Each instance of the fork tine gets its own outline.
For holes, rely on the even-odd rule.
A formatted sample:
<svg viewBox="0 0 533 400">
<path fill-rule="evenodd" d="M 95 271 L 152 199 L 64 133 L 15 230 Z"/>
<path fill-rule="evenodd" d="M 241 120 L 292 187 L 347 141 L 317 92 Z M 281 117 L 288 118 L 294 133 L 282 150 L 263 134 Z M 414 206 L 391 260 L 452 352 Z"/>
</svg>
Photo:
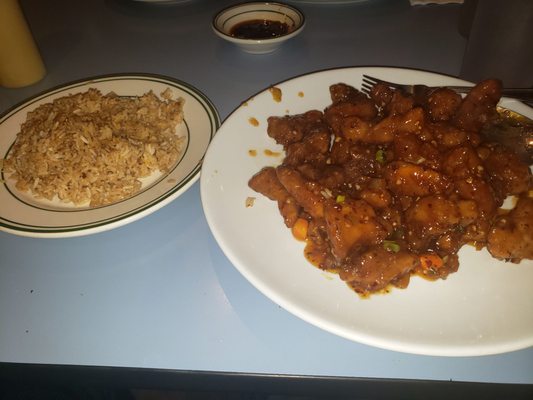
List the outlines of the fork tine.
<svg viewBox="0 0 533 400">
<path fill-rule="evenodd" d="M 361 91 L 366 94 L 370 94 L 371 90 L 373 86 L 373 85 L 367 83 L 363 83 L 361 86 Z"/>
<path fill-rule="evenodd" d="M 394 84 L 393 84 L 365 74 L 363 74 L 362 78 L 361 91 L 369 96 L 372 89 L 375 85 L 379 83 L 383 83 L 388 85 L 390 86 L 394 86 Z"/>
<path fill-rule="evenodd" d="M 368 87 L 373 87 L 376 83 L 377 85 L 377 81 L 372 80 L 368 79 L 368 77 L 364 75 L 363 74 L 362 85 L 362 86 L 365 85 Z"/>
<path fill-rule="evenodd" d="M 375 85 L 375 84 L 380 82 L 380 80 L 378 79 L 365 74 L 363 74 L 363 82 L 364 82 L 371 85 Z"/>
<path fill-rule="evenodd" d="M 396 83 L 387 81 L 367 75 L 363 75 L 363 82 L 367 84 L 374 85 L 378 83 L 384 84 L 390 87 L 403 90 L 407 89 L 406 85 Z"/>
</svg>

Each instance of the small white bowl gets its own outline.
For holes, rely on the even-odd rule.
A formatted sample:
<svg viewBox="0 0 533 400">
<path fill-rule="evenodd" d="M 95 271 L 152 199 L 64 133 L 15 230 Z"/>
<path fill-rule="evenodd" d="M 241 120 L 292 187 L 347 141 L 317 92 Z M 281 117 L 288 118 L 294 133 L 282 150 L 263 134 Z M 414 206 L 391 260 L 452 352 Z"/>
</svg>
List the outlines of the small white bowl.
<svg viewBox="0 0 533 400">
<path fill-rule="evenodd" d="M 254 54 L 262 54 L 269 53 L 275 50 L 284 42 L 292 38 L 301 33 L 305 25 L 305 18 L 303 13 L 295 7 L 280 3 L 274 2 L 249 2 L 231 6 L 222 10 L 214 17 L 212 25 L 214 32 L 222 38 L 239 46 L 243 51 Z M 230 34 L 232 30 L 237 24 L 253 20 L 263 20 L 278 21 L 288 25 L 288 33 L 275 37 L 264 39 L 244 39 L 235 37 Z"/>
</svg>

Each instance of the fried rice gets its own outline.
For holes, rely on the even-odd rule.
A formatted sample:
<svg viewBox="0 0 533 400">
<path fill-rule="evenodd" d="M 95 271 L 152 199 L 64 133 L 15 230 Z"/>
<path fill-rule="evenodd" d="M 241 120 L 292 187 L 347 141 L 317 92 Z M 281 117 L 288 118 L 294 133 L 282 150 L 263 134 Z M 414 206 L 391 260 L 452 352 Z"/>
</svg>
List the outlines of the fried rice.
<svg viewBox="0 0 533 400">
<path fill-rule="evenodd" d="M 166 172 L 176 163 L 183 150 L 184 138 L 176 135 L 176 129 L 183 119 L 183 98 L 172 100 L 169 89 L 157 96 L 151 91 L 141 96 L 121 97 L 112 92 L 105 95 L 93 88 L 85 92 L 62 97 L 40 106 L 28 114 L 26 121 L 22 125 L 14 144 L 3 163 L 3 169 L 16 183 L 16 188 L 21 191 L 30 191 L 37 198 L 52 200 L 56 198 L 63 202 L 94 207 L 108 204 L 128 198 L 140 190 L 142 186 L 141 180 L 157 171 Z"/>
</svg>

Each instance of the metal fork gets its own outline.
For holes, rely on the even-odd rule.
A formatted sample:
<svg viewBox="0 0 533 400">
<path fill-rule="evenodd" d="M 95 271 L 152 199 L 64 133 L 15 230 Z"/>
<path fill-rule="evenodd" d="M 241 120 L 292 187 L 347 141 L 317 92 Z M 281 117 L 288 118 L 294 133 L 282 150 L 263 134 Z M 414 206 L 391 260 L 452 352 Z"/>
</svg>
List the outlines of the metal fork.
<svg viewBox="0 0 533 400">
<path fill-rule="evenodd" d="M 402 90 L 407 93 L 415 95 L 422 94 L 429 89 L 435 89 L 439 87 L 428 86 L 419 84 L 402 84 L 390 82 L 367 75 L 363 75 L 363 81 L 361 87 L 362 92 L 368 95 L 375 84 L 380 83 L 385 84 L 391 87 Z M 502 96 L 514 98 L 529 103 L 533 102 L 533 88 L 502 88 Z M 472 86 L 444 86 L 459 93 L 468 93 L 472 88 Z"/>
</svg>

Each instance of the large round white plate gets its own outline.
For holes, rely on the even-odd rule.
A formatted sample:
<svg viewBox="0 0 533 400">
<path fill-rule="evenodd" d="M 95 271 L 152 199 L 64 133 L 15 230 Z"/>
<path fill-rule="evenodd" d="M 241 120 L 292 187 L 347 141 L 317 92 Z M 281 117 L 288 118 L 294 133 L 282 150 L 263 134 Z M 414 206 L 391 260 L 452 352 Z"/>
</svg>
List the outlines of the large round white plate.
<svg viewBox="0 0 533 400">
<path fill-rule="evenodd" d="M 527 260 L 518 265 L 496 261 L 487 252 L 465 247 L 460 254 L 460 270 L 445 280 L 432 282 L 414 276 L 407 290 L 395 289 L 389 294 L 362 299 L 351 290 L 335 275 L 328 274 L 314 267 L 304 259 L 302 243 L 296 241 L 283 223 L 276 204 L 246 186 L 250 177 L 264 166 L 280 164 L 281 158 L 265 154 L 264 150 L 280 151 L 281 147 L 266 135 L 267 116 L 301 113 L 311 109 L 322 109 L 331 102 L 328 89 L 331 84 L 343 82 L 359 88 L 364 74 L 401 83 L 424 83 L 429 85 L 464 84 L 468 82 L 433 73 L 404 69 L 376 67 L 372 68 L 347 68 L 322 71 L 294 78 L 276 85 L 282 92 L 282 102 L 276 102 L 268 89 L 247 100 L 224 121 L 206 154 L 201 179 L 201 196 L 206 217 L 213 234 L 226 256 L 253 285 L 280 306 L 307 321 L 330 332 L 349 339 L 378 347 L 417 354 L 455 356 L 468 356 L 500 353 L 533 346 L 533 261 Z M 533 118 L 532 109 L 514 100 L 504 99 L 501 104 Z M 256 197 L 253 207 L 245 207 L 247 197 Z M 259 121 L 258 127 L 250 123 L 250 117 Z M 251 156 L 249 150 L 256 150 L 257 156 Z"/>
<path fill-rule="evenodd" d="M 176 164 L 168 173 L 151 176 L 143 184 L 143 189 L 137 194 L 125 200 L 105 206 L 92 208 L 84 207 L 76 207 L 63 203 L 36 199 L 27 193 L 22 193 L 14 187 L 14 182 L 2 174 L 0 188 L 0 230 L 24 236 L 41 237 L 62 237 L 86 235 L 111 229 L 129 223 L 147 215 L 169 203 L 188 189 L 199 177 L 202 160 L 209 144 L 220 124 L 218 113 L 208 98 L 198 90 L 185 82 L 163 76 L 144 74 L 128 74 L 100 76 L 67 84 L 38 95 L 16 106 L 0 116 L 0 158 L 6 157 L 28 112 L 42 104 L 50 102 L 59 97 L 86 91 L 90 88 L 96 88 L 105 94 L 111 91 L 123 96 L 141 95 L 151 90 L 157 95 L 169 88 L 175 98 L 181 97 L 185 99 L 184 110 L 184 122 L 178 126 L 176 133 L 186 138 L 185 150 Z"/>
</svg>

